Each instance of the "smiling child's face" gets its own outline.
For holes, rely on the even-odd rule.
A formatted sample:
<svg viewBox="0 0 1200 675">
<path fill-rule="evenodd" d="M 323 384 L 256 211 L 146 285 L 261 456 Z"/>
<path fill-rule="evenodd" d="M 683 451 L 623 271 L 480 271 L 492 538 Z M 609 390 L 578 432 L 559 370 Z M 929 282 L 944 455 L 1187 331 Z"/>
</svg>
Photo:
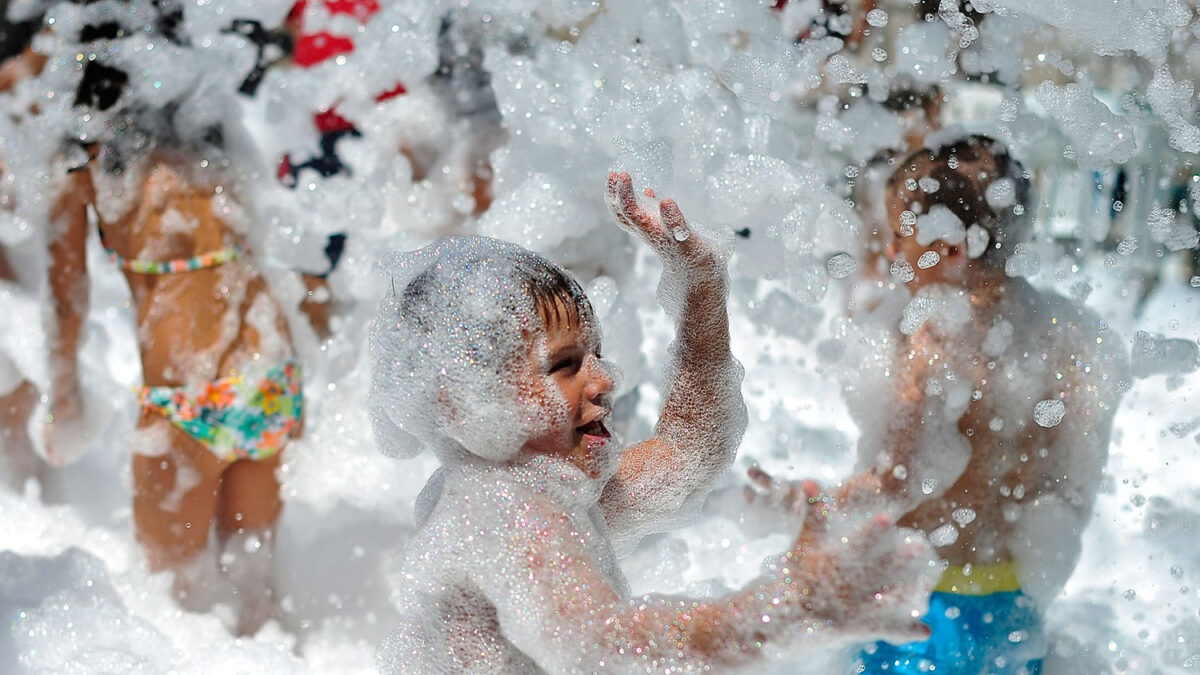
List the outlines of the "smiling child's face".
<svg viewBox="0 0 1200 675">
<path fill-rule="evenodd" d="M 599 340 L 587 326 L 556 313 L 557 318 L 548 319 L 545 332 L 530 336 L 527 362 L 520 364 L 517 375 L 522 379 L 521 396 L 540 412 L 541 430 L 526 442 L 525 449 L 536 454 L 564 457 L 591 478 L 597 478 L 605 473 L 611 454 L 611 437 L 605 423 L 612 411 L 611 400 L 616 383 L 616 369 L 600 358 Z"/>
</svg>

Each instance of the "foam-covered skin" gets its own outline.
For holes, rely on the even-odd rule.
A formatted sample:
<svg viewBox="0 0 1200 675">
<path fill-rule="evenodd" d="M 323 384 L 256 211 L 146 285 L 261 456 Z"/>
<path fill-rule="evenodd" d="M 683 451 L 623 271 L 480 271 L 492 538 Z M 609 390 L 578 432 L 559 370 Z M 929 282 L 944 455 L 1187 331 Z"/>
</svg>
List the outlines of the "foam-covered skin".
<svg viewBox="0 0 1200 675">
<path fill-rule="evenodd" d="M 490 461 L 476 453 L 458 455 L 440 471 L 438 488 L 424 525 L 409 543 L 405 563 L 404 621 L 379 651 L 379 667 L 386 672 L 633 672 L 749 664 L 804 642 L 801 636 L 910 638 L 924 634 L 912 618 L 929 586 L 929 561 L 922 539 L 891 527 L 887 519 L 864 520 L 833 535 L 824 508 L 809 508 L 806 526 L 792 549 L 769 560 L 765 574 L 742 590 L 721 598 L 691 599 L 657 596 L 627 599 L 627 585 L 616 563 L 616 543 L 634 543 L 640 534 L 678 518 L 683 507 L 701 501 L 735 452 L 746 418 L 739 391 L 741 370 L 729 351 L 724 257 L 718 248 L 691 230 L 673 200 L 663 200 L 656 215 L 638 203 L 628 174 L 610 174 L 608 200 L 619 222 L 645 240 L 664 261 L 660 298 L 677 325 L 673 365 L 667 372 L 662 416 L 650 439 L 625 450 L 614 476 L 589 474 L 572 458 L 546 451 L 522 452 L 507 462 Z"/>
<path fill-rule="evenodd" d="M 892 308 L 857 320 L 868 325 L 860 334 L 865 348 L 884 356 L 875 364 L 854 369 L 847 399 L 863 427 L 859 458 L 866 471 L 848 482 L 844 495 L 854 507 L 883 508 L 900 517 L 900 524 L 930 533 L 939 555 L 956 565 L 1022 561 L 1022 582 L 1032 591 L 1061 587 L 1078 557 L 1078 537 L 1089 516 L 1107 453 L 1110 430 L 1122 384 L 1128 381 L 1127 363 L 1119 340 L 1094 314 L 1061 297 L 1037 291 L 1022 279 L 1010 279 L 995 291 L 963 289 L 940 284 L 921 288 L 899 314 L 909 313 L 917 304 L 930 307 L 912 327 Z M 1067 412 L 1061 423 L 1047 428 L 1034 418 L 1038 402 L 1061 401 Z"/>
<path fill-rule="evenodd" d="M 86 167 L 68 174 L 52 217 L 56 235 L 51 244 L 53 306 L 61 332 L 78 332 L 78 323 L 86 308 L 86 265 L 82 247 L 86 238 L 88 204 L 95 203 L 101 228 L 113 249 L 126 258 L 165 262 L 218 251 L 241 241 L 241 235 L 229 224 L 240 215 L 219 179 L 191 168 L 185 151 L 159 149 L 126 169 L 120 180 Z M 194 384 L 227 376 L 256 360 L 277 364 L 291 355 L 287 327 L 279 310 L 267 297 L 264 282 L 245 259 L 183 273 L 155 275 L 125 273 L 138 308 L 138 332 L 146 386 Z M 74 344 L 63 339 L 56 352 L 57 372 L 70 372 Z M 106 199 L 97 203 L 93 182 L 98 182 Z M 115 206 L 110 195 L 132 200 L 132 204 Z"/>
<path fill-rule="evenodd" d="M 404 621 L 379 650 L 378 667 L 388 673 L 469 672 L 679 672 L 691 669 L 750 665 L 804 644 L 827 646 L 839 638 L 885 637 L 902 640 L 923 636 L 923 627 L 912 619 L 931 585 L 928 550 L 883 519 L 870 519 L 846 534 L 848 544 L 825 528 L 826 510 L 813 507 L 795 547 L 768 560 L 763 574 L 740 590 L 721 597 L 701 598 L 656 595 L 628 598 L 595 501 L 595 485 L 567 461 L 542 455 L 506 466 L 474 460 L 448 466 L 444 490 L 427 524 L 410 543 L 405 562 Z"/>
<path fill-rule="evenodd" d="M 1046 604 L 1067 579 L 1079 555 L 1079 534 L 1089 518 L 1107 453 L 1112 423 L 1119 399 L 1129 381 L 1128 360 L 1119 338 L 1096 314 L 1058 295 L 1036 290 L 1022 278 L 1006 278 L 1003 254 L 990 259 L 973 256 L 963 247 L 939 239 L 922 244 L 920 233 L 902 228 L 904 210 L 913 203 L 891 192 L 900 188 L 898 182 L 889 189 L 889 226 L 882 231 L 892 260 L 914 260 L 932 250 L 941 254 L 938 263 L 917 273 L 874 310 L 854 316 L 844 342 L 850 347 L 842 373 L 848 405 L 864 432 L 859 443 L 859 472 L 839 492 L 844 508 L 886 512 L 898 518 L 900 524 L 927 532 L 939 555 L 954 565 L 1017 562 L 1023 588 Z M 1037 411 L 1062 404 L 1066 412 L 1061 420 L 1047 419 Z M 977 173 L 996 183 L 1007 179 L 994 171 Z"/>
<path fill-rule="evenodd" d="M 669 198 L 661 201 L 657 215 L 638 203 L 629 174 L 613 173 L 608 176 L 607 203 L 620 224 L 646 242 L 662 261 L 664 269 L 657 298 L 675 324 L 675 340 L 669 348 L 670 357 L 663 376 L 664 401 L 651 438 L 624 449 L 616 474 L 604 489 L 602 503 L 616 549 L 622 554 L 632 549 L 642 535 L 694 514 L 718 477 L 732 462 L 746 426 L 747 416 L 740 389 L 744 371 L 730 351 L 727 303 L 729 280 L 724 252 L 689 226 L 677 204 Z"/>
</svg>

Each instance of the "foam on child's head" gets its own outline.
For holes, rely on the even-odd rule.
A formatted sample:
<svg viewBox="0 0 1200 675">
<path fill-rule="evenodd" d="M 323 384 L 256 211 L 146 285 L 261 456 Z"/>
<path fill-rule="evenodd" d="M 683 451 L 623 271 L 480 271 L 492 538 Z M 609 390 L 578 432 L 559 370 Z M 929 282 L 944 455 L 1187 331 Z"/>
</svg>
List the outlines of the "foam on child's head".
<svg viewBox="0 0 1200 675">
<path fill-rule="evenodd" d="M 527 360 L 532 338 L 544 333 L 546 322 L 563 320 L 583 327 L 598 340 L 598 332 L 590 305 L 580 285 L 558 265 L 517 245 L 481 236 L 445 239 L 414 252 L 396 254 L 382 264 L 391 277 L 392 289 L 380 305 L 370 338 L 373 366 L 369 406 L 376 442 L 385 455 L 411 457 L 430 446 L 445 462 L 465 451 L 496 462 L 514 457 L 527 439 L 544 426 L 556 411 L 530 407 L 522 398 L 514 368 Z"/>
</svg>

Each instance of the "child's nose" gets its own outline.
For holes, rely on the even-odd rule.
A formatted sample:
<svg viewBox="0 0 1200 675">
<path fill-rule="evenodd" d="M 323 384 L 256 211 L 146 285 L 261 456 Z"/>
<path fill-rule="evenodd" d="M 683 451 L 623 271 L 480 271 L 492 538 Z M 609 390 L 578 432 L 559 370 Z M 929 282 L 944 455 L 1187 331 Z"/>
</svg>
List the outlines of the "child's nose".
<svg viewBox="0 0 1200 675">
<path fill-rule="evenodd" d="M 616 376 L 611 367 L 594 356 L 589 356 L 587 361 L 588 375 L 587 385 L 585 389 L 585 396 L 590 400 L 594 400 L 610 393 L 614 390 L 616 382 Z"/>
</svg>

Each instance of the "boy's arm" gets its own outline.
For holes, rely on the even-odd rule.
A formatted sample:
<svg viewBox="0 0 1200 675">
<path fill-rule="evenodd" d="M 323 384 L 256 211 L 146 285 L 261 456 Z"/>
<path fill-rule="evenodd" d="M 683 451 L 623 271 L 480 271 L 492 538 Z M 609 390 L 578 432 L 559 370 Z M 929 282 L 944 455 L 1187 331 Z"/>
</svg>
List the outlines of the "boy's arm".
<svg viewBox="0 0 1200 675">
<path fill-rule="evenodd" d="M 914 617 L 920 615 L 937 572 L 923 539 L 877 518 L 831 528 L 826 521 L 829 512 L 815 507 L 805 514 L 805 527 L 793 547 L 767 561 L 764 574 L 740 590 L 721 597 L 690 598 L 649 595 L 631 599 L 622 598 L 591 564 L 589 555 L 577 536 L 565 536 L 556 525 L 567 518 L 535 507 L 522 513 L 523 521 L 501 529 L 505 532 L 522 532 L 521 543 L 488 569 L 476 571 L 476 583 L 497 609 L 500 628 L 513 644 L 548 670 L 592 671 L 600 661 L 619 672 L 679 669 L 727 668 L 753 663 L 805 643 L 826 645 L 837 640 L 886 638 L 903 641 L 927 637 L 927 630 Z"/>
<path fill-rule="evenodd" d="M 624 449 L 616 475 L 606 487 L 600 502 L 609 525 L 613 530 L 618 546 L 634 543 L 639 536 L 664 525 L 664 521 L 690 506 L 697 508 L 718 476 L 731 464 L 746 426 L 746 412 L 740 391 L 743 370 L 731 353 L 727 311 L 728 279 L 724 257 L 717 247 L 690 229 L 676 203 L 668 198 L 661 202 L 659 214 L 653 214 L 637 203 L 629 174 L 609 174 L 607 200 L 619 222 L 649 244 L 661 259 L 665 270 L 659 288 L 660 300 L 675 325 L 675 336 L 664 378 L 664 404 L 651 438 Z"/>
<path fill-rule="evenodd" d="M 68 174 L 50 213 L 49 311 L 44 315 L 51 356 L 50 371 L 50 415 L 46 432 L 48 458 L 53 463 L 66 463 L 70 451 L 64 444 L 79 442 L 83 418 L 83 405 L 77 374 L 77 352 L 88 305 L 88 290 L 85 246 L 88 222 L 87 205 L 93 202 L 93 187 L 88 168 L 84 168 Z"/>
</svg>

